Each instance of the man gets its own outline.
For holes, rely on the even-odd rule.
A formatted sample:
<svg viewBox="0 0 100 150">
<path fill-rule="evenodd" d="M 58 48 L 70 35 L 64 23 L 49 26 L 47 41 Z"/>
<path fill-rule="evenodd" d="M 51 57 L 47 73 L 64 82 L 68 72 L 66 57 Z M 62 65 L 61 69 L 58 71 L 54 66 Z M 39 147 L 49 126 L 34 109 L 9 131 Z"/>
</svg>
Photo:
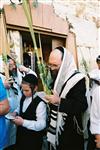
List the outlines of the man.
<svg viewBox="0 0 100 150">
<path fill-rule="evenodd" d="M 9 110 L 9 104 L 7 98 L 6 91 L 2 82 L 1 77 L 0 80 L 0 150 L 3 150 L 3 148 L 6 142 L 6 125 L 5 118 L 5 114 L 7 114 Z"/>
<path fill-rule="evenodd" d="M 51 95 L 46 95 L 45 99 L 46 98 L 50 104 L 51 112 L 51 118 L 50 125 L 47 136 L 50 143 L 50 147 L 51 145 L 57 150 L 67 150 L 65 149 L 72 150 L 84 150 L 84 140 L 83 136 L 82 117 L 82 113 L 86 110 L 87 106 L 87 101 L 85 95 L 86 90 L 85 83 L 85 76 L 77 71 L 73 56 L 64 48 L 62 47 L 57 47 L 50 53 L 49 60 L 49 66 L 52 78 L 52 81 L 51 86 L 53 90 L 53 94 Z"/>
<path fill-rule="evenodd" d="M 92 70 L 88 75 L 91 78 L 93 77 L 94 78 L 95 75 L 95 78 L 98 78 L 98 77 L 100 78 L 100 55 L 98 55 L 96 59 L 97 68 Z M 92 80 L 90 79 L 90 81 Z M 91 83 L 91 82 L 90 83 Z"/>
<path fill-rule="evenodd" d="M 100 55 L 96 58 L 96 62 L 98 66 L 99 71 L 100 69 Z"/>
<path fill-rule="evenodd" d="M 94 148 L 98 148 L 100 150 L 100 76 L 99 78 L 95 78 L 91 91 L 92 101 L 90 115 L 90 130 L 94 139 Z M 92 148 L 90 148 L 90 150 L 94 149 Z"/>
<path fill-rule="evenodd" d="M 35 75 L 36 76 L 37 76 L 35 72 L 28 68 L 22 65 L 17 65 L 17 64 L 14 59 L 13 59 L 10 57 L 8 57 L 8 58 L 9 74 L 11 78 L 10 77 L 10 81 L 9 79 L 7 84 L 7 82 L 4 83 L 7 88 L 8 86 L 8 89 L 10 85 L 10 90 L 9 91 L 8 96 L 10 100 L 10 103 L 12 107 L 11 106 L 12 110 L 10 111 L 14 111 L 17 107 L 19 103 L 19 101 L 22 95 L 21 89 L 21 85 L 22 79 L 25 75 L 30 73 Z M 13 99 L 15 98 L 15 100 L 11 100 Z"/>
<path fill-rule="evenodd" d="M 26 75 L 25 74 L 31 73 L 37 76 L 35 72 L 28 68 L 22 65 L 17 64 L 14 59 L 13 59 L 10 57 L 8 57 L 9 74 L 10 74 L 10 75 L 18 85 L 21 85 L 22 77 Z"/>
<path fill-rule="evenodd" d="M 88 132 L 89 136 L 88 139 L 87 150 L 94 150 L 96 146 L 95 138 L 97 137 L 100 138 L 100 133 L 99 129 L 100 125 L 99 124 L 100 120 L 99 115 L 100 99 L 100 93 L 99 95 L 100 91 L 99 93 L 100 89 L 100 55 L 96 58 L 97 68 L 92 70 L 89 74 L 88 77 L 89 75 L 90 85 L 90 92 L 89 90 L 90 98 L 90 120 L 88 122 L 88 130 L 89 134 Z M 94 134 L 98 134 L 97 136 Z M 99 146 L 96 147 L 99 147 L 100 148 Z"/>
<path fill-rule="evenodd" d="M 18 106 L 22 95 L 21 86 L 22 79 L 25 75 L 26 74 L 31 73 L 37 76 L 35 72 L 30 69 L 25 67 L 26 66 L 21 65 L 17 65 L 17 64 L 14 59 L 9 56 L 8 57 L 8 63 L 9 71 L 10 79 L 8 81 L 4 79 L 6 78 L 1 76 L 3 75 L 0 75 L 2 78 L 5 86 L 7 90 L 7 95 L 9 102 L 10 108 L 10 112 L 13 112 L 17 107 Z M 6 118 L 7 130 L 7 140 L 6 147 L 10 146 L 11 145 L 15 144 L 16 138 L 16 127 L 13 123 L 12 125 L 12 122 L 7 119 Z"/>
</svg>

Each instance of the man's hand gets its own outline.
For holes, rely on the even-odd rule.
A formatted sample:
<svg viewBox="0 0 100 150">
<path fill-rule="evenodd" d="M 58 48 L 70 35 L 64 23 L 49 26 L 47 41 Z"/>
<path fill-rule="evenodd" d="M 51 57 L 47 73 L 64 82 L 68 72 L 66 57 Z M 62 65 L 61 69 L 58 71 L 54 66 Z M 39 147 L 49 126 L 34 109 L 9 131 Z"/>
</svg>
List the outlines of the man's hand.
<svg viewBox="0 0 100 150">
<path fill-rule="evenodd" d="M 55 92 L 53 90 L 53 94 L 51 95 L 46 95 L 45 98 L 48 102 L 53 104 L 58 105 L 60 104 L 60 99 L 59 95 Z"/>
<path fill-rule="evenodd" d="M 95 139 L 96 144 L 96 148 L 100 148 L 100 134 L 96 134 L 98 135 L 95 135 L 96 141 Z"/>
<path fill-rule="evenodd" d="M 20 72 L 23 72 L 28 73 L 29 72 L 29 68 L 26 67 L 22 65 L 21 64 L 18 68 Z"/>
<path fill-rule="evenodd" d="M 14 83 L 14 82 L 13 78 L 8 78 L 10 79 L 6 79 L 4 82 L 4 85 L 6 89 L 10 89 L 12 83 Z"/>
</svg>

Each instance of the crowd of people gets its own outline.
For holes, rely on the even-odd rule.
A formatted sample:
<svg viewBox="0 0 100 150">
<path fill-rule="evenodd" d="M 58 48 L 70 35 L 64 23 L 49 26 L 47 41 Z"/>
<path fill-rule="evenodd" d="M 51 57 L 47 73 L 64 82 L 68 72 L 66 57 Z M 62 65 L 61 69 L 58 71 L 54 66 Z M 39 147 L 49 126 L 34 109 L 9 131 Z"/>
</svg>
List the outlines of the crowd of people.
<svg viewBox="0 0 100 150">
<path fill-rule="evenodd" d="M 0 150 L 25 150 L 29 149 L 44 150 L 86 150 L 91 150 L 100 149 L 100 94 L 100 54 L 96 60 L 98 67 L 98 69 L 89 73 L 90 88 L 89 93 L 90 91 L 91 102 L 90 115 L 87 128 L 88 132 L 87 147 L 84 146 L 84 135 L 83 116 L 84 112 L 88 109 L 88 103 L 86 95 L 86 76 L 77 69 L 73 56 L 66 48 L 60 46 L 52 50 L 50 54 L 48 62 L 48 66 L 51 76 L 51 81 L 49 85 L 50 91 L 51 89 L 51 94 L 47 95 L 45 92 L 44 97 L 38 94 L 38 77 L 36 73 L 30 69 L 22 65 L 17 65 L 14 59 L 8 56 L 9 73 L 10 77 L 8 81 L 4 75 L 0 74 L 0 88 L 1 86 L 0 95 Z M 49 124 L 47 127 L 47 120 L 49 120 Z M 48 116 L 48 111 L 50 112 Z M 47 108 L 49 107 L 49 111 Z"/>
</svg>

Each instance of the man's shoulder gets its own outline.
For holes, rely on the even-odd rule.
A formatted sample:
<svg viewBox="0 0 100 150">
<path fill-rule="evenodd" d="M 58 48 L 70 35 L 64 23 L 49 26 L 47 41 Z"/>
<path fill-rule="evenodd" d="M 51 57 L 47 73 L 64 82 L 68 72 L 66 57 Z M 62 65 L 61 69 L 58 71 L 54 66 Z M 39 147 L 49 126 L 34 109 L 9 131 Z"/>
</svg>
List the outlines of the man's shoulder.
<svg viewBox="0 0 100 150">
<path fill-rule="evenodd" d="M 97 68 L 95 69 L 93 69 L 93 70 L 89 72 L 89 76 L 94 78 L 96 76 L 99 74 L 100 74 L 100 70 Z"/>
<path fill-rule="evenodd" d="M 45 103 L 47 103 L 47 100 L 45 98 L 46 93 L 44 91 L 40 91 L 36 93 L 38 94 L 36 95 L 40 98 L 39 99 Z"/>
</svg>

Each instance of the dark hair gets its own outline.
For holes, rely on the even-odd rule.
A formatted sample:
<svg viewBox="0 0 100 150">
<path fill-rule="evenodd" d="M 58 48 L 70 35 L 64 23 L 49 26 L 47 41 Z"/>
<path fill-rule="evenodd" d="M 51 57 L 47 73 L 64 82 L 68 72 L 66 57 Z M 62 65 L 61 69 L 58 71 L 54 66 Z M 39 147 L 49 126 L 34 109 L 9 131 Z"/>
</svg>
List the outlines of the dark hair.
<svg viewBox="0 0 100 150">
<path fill-rule="evenodd" d="M 55 48 L 56 49 L 58 49 L 62 54 L 62 58 L 63 60 L 64 52 L 64 48 L 60 46 Z"/>
<path fill-rule="evenodd" d="M 23 76 L 22 83 L 22 84 L 26 84 L 29 85 L 30 89 L 31 87 L 32 97 L 32 102 L 33 100 L 33 95 L 34 95 L 36 91 L 34 91 L 35 86 L 38 85 L 38 78 L 33 74 L 27 74 L 27 76 L 26 74 L 24 78 Z M 23 96 L 25 96 L 24 93 Z"/>
<path fill-rule="evenodd" d="M 38 78 L 33 74 L 27 74 L 27 76 L 26 74 L 24 78 L 23 76 L 22 83 L 22 84 L 25 83 L 29 85 L 33 92 L 35 86 L 38 85 Z"/>
<path fill-rule="evenodd" d="M 99 62 L 100 64 L 100 54 L 96 59 L 97 64 Z"/>
</svg>

